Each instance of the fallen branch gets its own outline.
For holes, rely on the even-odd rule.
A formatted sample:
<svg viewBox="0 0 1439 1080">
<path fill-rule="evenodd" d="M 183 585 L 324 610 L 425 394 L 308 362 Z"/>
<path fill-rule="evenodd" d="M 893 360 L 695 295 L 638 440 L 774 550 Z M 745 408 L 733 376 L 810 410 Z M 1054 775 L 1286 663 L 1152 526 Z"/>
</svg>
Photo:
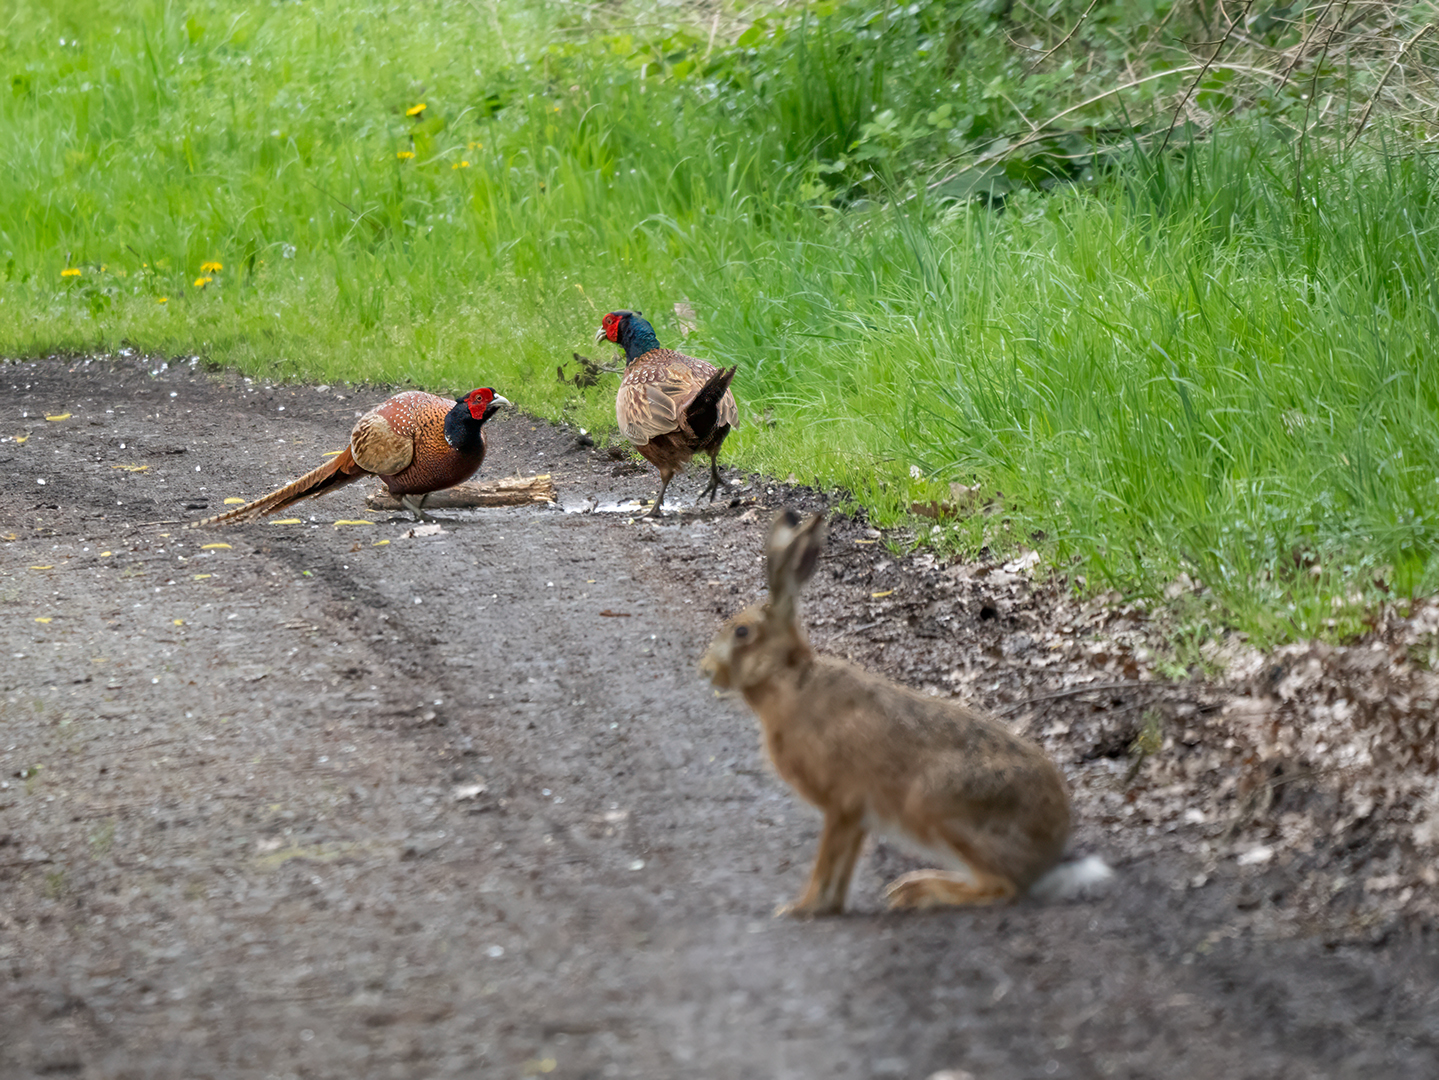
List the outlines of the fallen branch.
<svg viewBox="0 0 1439 1080">
<path fill-rule="evenodd" d="M 510 477 L 484 482 L 467 482 L 429 494 L 424 503 L 425 510 L 505 506 L 516 506 L 557 502 L 556 486 L 549 473 L 531 477 Z M 400 510 L 404 508 L 400 500 L 391 496 L 384 487 L 367 497 L 367 508 L 381 510 Z"/>
</svg>

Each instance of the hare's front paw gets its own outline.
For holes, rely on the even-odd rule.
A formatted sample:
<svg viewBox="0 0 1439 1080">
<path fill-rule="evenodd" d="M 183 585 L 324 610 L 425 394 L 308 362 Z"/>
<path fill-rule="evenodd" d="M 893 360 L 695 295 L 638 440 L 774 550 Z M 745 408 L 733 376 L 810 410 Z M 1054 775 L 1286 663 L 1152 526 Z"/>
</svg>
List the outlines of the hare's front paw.
<svg viewBox="0 0 1439 1080">
<path fill-rule="evenodd" d="M 842 910 L 842 905 L 826 901 L 810 900 L 802 897 L 791 903 L 779 905 L 774 912 L 774 917 L 808 917 L 832 915 L 839 915 Z"/>
</svg>

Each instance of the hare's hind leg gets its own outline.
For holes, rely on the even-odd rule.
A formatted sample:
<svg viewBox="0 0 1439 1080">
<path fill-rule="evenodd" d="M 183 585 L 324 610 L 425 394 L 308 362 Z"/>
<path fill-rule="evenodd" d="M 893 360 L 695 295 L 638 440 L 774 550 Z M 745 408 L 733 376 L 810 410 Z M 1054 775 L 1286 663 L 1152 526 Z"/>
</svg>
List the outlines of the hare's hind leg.
<svg viewBox="0 0 1439 1080">
<path fill-rule="evenodd" d="M 807 886 L 795 901 L 776 910 L 776 915 L 812 915 L 837 914 L 842 911 L 849 884 L 866 835 L 862 814 L 827 812 L 816 858 Z"/>
<path fill-rule="evenodd" d="M 894 880 L 884 890 L 890 909 L 916 909 L 952 905 L 984 905 L 1012 899 L 1017 891 L 1015 884 L 1007 878 L 976 871 L 969 873 L 931 869 L 909 872 Z"/>
</svg>

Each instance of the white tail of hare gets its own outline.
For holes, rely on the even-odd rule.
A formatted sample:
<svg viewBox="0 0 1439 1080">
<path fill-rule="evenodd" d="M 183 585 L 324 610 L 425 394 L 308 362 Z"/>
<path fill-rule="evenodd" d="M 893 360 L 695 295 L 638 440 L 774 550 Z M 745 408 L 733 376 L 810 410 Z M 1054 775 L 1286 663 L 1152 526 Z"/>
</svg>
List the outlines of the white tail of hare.
<svg viewBox="0 0 1439 1080">
<path fill-rule="evenodd" d="M 1068 895 L 1113 876 L 1097 857 L 1061 865 L 1070 830 L 1069 802 L 1062 775 L 1039 746 L 1012 733 L 999 722 L 953 702 L 921 695 L 841 660 L 814 653 L 797 615 L 799 591 L 814 571 L 826 537 L 822 513 L 804 520 L 788 509 L 776 515 L 767 544 L 769 600 L 738 613 L 712 640 L 702 665 L 715 687 L 739 690 L 758 717 L 767 750 L 778 774 L 825 814 L 823 831 L 810 879 L 802 894 L 782 912 L 813 914 L 840 913 L 866 832 L 874 831 L 915 847 L 944 868 L 907 872 L 885 888 L 891 908 L 991 903 L 1027 893 L 1048 897 Z"/>
</svg>

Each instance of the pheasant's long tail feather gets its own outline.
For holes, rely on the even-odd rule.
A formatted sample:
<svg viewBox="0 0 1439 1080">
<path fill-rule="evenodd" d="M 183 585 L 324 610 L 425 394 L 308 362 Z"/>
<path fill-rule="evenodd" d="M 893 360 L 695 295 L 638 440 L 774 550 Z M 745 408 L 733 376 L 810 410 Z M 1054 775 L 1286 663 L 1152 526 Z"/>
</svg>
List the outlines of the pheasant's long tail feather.
<svg viewBox="0 0 1439 1080">
<path fill-rule="evenodd" d="M 350 483 L 369 474 L 355 463 L 348 447 L 328 462 L 284 486 L 256 500 L 222 514 L 192 523 L 189 527 L 195 528 L 244 522 L 276 512 L 300 500 L 317 496 Z"/>
<path fill-rule="evenodd" d="M 707 381 L 686 409 L 686 422 L 699 443 L 703 443 L 713 432 L 717 422 L 720 404 L 737 371 L 737 366 L 719 371 Z"/>
</svg>

